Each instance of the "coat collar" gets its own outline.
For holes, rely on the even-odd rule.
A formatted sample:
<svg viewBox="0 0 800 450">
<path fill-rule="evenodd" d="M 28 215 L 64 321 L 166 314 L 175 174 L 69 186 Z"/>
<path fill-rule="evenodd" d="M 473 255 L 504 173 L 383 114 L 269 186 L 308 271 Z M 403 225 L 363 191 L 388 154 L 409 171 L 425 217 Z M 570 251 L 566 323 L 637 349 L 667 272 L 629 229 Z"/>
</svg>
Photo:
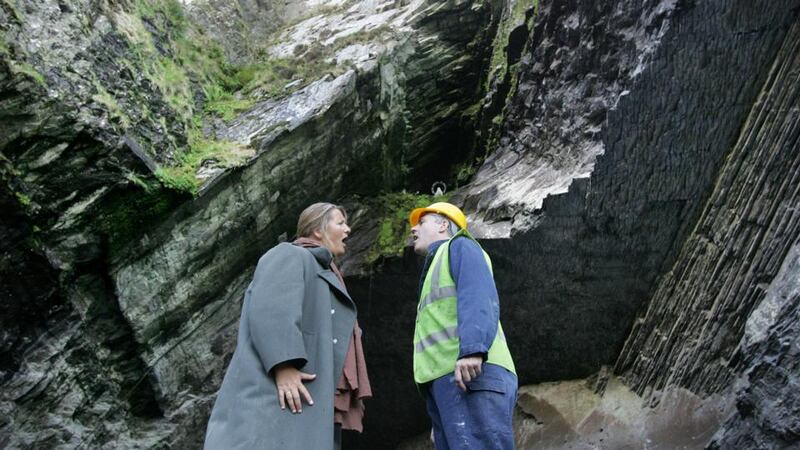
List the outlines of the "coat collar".
<svg viewBox="0 0 800 450">
<path fill-rule="evenodd" d="M 326 248 L 321 246 L 319 247 L 311 247 L 307 249 L 324 268 L 329 268 L 333 257 L 332 253 Z"/>
<path fill-rule="evenodd" d="M 341 283 L 336 275 L 330 270 L 322 270 L 316 274 L 324 280 L 336 291 L 346 298 L 352 303 L 355 304 L 349 294 Z"/>
<path fill-rule="evenodd" d="M 352 302 L 353 301 L 349 294 L 338 278 L 329 268 L 334 256 L 327 248 L 321 246 L 319 247 L 308 247 L 306 248 L 315 258 L 321 266 L 320 270 L 317 274 L 339 293 Z"/>
</svg>

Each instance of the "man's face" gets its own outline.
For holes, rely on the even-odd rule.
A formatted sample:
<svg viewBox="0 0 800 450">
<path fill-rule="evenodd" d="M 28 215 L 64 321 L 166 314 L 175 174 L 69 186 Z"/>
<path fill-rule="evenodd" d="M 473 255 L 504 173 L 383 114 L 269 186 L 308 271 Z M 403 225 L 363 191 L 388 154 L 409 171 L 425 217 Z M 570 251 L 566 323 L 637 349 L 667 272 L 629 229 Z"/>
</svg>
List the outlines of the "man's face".
<svg viewBox="0 0 800 450">
<path fill-rule="evenodd" d="M 416 253 L 422 255 L 426 255 L 431 244 L 439 240 L 445 239 L 448 237 L 446 232 L 447 228 L 447 222 L 443 221 L 432 215 L 423 215 L 416 225 L 411 228 L 411 235 Z"/>
</svg>

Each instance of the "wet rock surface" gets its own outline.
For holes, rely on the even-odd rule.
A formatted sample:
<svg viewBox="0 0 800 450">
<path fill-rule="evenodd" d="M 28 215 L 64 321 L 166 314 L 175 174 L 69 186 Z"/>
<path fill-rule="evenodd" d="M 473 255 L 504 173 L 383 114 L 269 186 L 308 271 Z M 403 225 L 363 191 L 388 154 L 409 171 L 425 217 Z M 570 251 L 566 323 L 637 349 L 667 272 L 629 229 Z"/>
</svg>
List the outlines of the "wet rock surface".
<svg viewBox="0 0 800 450">
<path fill-rule="evenodd" d="M 649 63 L 633 72 L 637 74 L 608 112 L 598 139 L 605 152 L 597 158 L 591 176 L 572 179 L 568 193 L 546 196 L 540 209 L 520 209 L 517 215 L 528 227 L 513 232 L 510 239 L 493 239 L 485 245 L 506 277 L 497 276 L 507 293 L 503 298 L 505 312 L 528 325 L 519 328 L 507 327 L 512 351 L 537 357 L 520 362 L 523 383 L 584 377 L 615 361 L 639 310 L 645 305 L 657 279 L 670 265 L 704 205 L 724 159 L 738 138 L 738 134 L 769 73 L 769 68 L 794 17 L 786 15 L 786 4 L 770 9 L 759 8 L 759 14 L 728 2 L 707 2 L 685 9 L 660 27 L 659 46 L 648 56 Z M 543 140 L 526 145 L 500 146 L 495 156 L 523 164 L 551 141 Z M 521 99 L 526 98 L 546 114 L 558 107 L 525 96 L 521 86 L 508 126 L 530 126 L 531 120 L 513 119 L 514 115 L 535 114 Z M 669 4 L 657 2 L 626 14 L 657 18 Z M 562 30 L 568 16 L 587 14 L 580 3 L 564 12 L 555 30 Z M 559 80 L 545 79 L 531 85 L 531 89 L 547 91 L 544 86 L 563 86 Z M 499 183 L 513 183 L 515 170 L 495 172 Z M 520 86 L 534 65 L 523 58 Z M 455 196 L 470 204 L 472 192 L 469 187 Z M 728 119 L 712 122 L 702 119 L 709 114 Z M 599 46 L 594 62 L 599 64 L 605 47 Z M 538 36 L 547 48 L 555 38 Z M 517 192 L 526 195 L 535 191 L 521 186 Z M 489 159 L 482 170 L 491 170 L 496 164 Z M 706 46 L 707 59 L 695 56 Z M 508 198 L 499 190 L 490 198 Z M 520 134 L 509 129 L 509 139 Z M 560 129 L 553 125 L 542 132 Z M 743 33 L 756 28 L 760 33 Z M 604 11 L 616 11 L 610 4 Z"/>
<path fill-rule="evenodd" d="M 410 339 L 413 333 L 416 312 L 415 301 L 422 261 L 409 248 L 402 258 L 393 259 L 384 263 L 380 272 L 363 277 L 347 278 L 346 282 L 351 295 L 356 299 L 359 313 L 359 322 L 364 332 L 363 341 L 370 372 L 370 379 L 374 394 L 374 398 L 366 402 L 365 430 L 363 435 L 345 434 L 343 444 L 355 448 L 394 448 L 409 436 L 429 430 L 430 424 L 425 414 L 424 401 L 413 381 Z"/>
<path fill-rule="evenodd" d="M 177 31 L 162 7 L 141 21 L 131 5 L 9 0 L 0 5 L 0 207 L 0 277 L 0 448 L 197 447 L 235 342 L 241 298 L 257 258 L 283 235 L 290 238 L 298 212 L 312 199 L 345 200 L 403 188 L 426 191 L 434 180 L 453 179 L 476 154 L 489 155 L 472 182 L 451 198 L 464 206 L 494 264 L 506 333 L 523 385 L 516 424 L 519 448 L 650 447 L 651 442 L 698 447 L 789 447 L 797 443 L 797 238 L 797 42 L 798 2 L 725 1 L 563 2 L 519 7 L 511 26 L 498 25 L 498 15 L 508 16 L 514 2 L 356 2 L 315 10 L 317 3 L 192 2 L 187 20 L 210 25 L 251 10 L 246 40 L 274 58 L 325 55 L 336 68 L 282 88 L 278 97 L 258 96 L 246 113 L 204 124 L 203 133 L 237 144 L 244 162 L 233 168 L 207 161 L 196 197 L 162 187 L 152 173 L 174 162 L 189 133 L 191 111 L 203 109 L 208 96 L 194 80 L 180 96 L 148 78 L 139 53 L 148 41 L 162 66 L 177 56 L 168 44 Z M 426 448 L 427 417 L 411 376 L 410 344 L 420 261 L 410 252 L 364 264 L 371 238 L 352 243 L 347 284 L 357 302 L 375 396 L 367 405 L 365 434 L 345 437 L 346 448 L 396 448 L 407 437 L 421 435 L 407 448 Z M 506 32 L 508 70 L 485 99 L 494 30 Z M 237 47 L 234 26 L 209 27 L 232 60 L 246 60 L 259 51 Z M 354 233 L 378 237 L 377 218 L 354 201 Z M 277 41 L 255 42 L 260 32 L 285 25 Z M 475 148 L 492 143 L 485 121 L 498 133 L 497 148 Z M 614 376 L 597 372 L 616 363 Z"/>
<path fill-rule="evenodd" d="M 30 14 L 3 7 L 4 39 L 19 46 L 42 42 L 27 49 L 3 47 L 3 127 L 3 199 L 12 212 L 3 222 L 3 298 L 11 300 L 3 317 L 2 378 L 0 444 L 11 447 L 96 447 L 100 446 L 196 448 L 201 445 L 207 417 L 234 346 L 241 297 L 258 256 L 293 229 L 297 214 L 312 198 L 333 200 L 354 192 L 368 194 L 405 183 L 400 169 L 420 172 L 441 157 L 430 150 L 468 124 L 449 120 L 449 114 L 473 102 L 480 69 L 480 53 L 464 53 L 471 48 L 484 48 L 482 30 L 489 11 L 477 4 L 415 4 L 384 5 L 407 29 L 378 43 L 379 53 L 352 53 L 358 64 L 348 71 L 331 73 L 279 98 L 257 102 L 249 112 L 228 123 L 218 121 L 209 130 L 250 150 L 246 163 L 233 170 L 206 169 L 202 188 L 195 198 L 160 187 L 153 175 L 187 136 L 182 126 L 188 109 L 202 107 L 202 92 L 195 104 L 177 108 L 162 86 L 153 86 L 137 65 L 142 36 L 152 37 L 156 52 L 167 51 L 181 16 L 158 5 L 84 5 L 65 11 L 63 17 L 50 15 L 56 4 L 29 4 Z M 86 22 L 92 16 L 98 25 L 75 40 L 76 48 L 55 42 Z M 146 21 L 135 15 L 145 6 L 155 7 Z M 161 21 L 172 13 L 178 22 Z M 360 30 L 348 21 L 347 30 Z"/>
<path fill-rule="evenodd" d="M 532 92 L 543 92 L 541 97 L 524 96 L 524 83 L 537 61 L 523 56 L 519 92 L 509 113 L 507 141 L 489 158 L 473 184 L 455 195 L 476 211 L 472 219 L 502 220 L 476 230 L 485 237 L 511 232 L 511 238 L 482 240 L 495 265 L 506 332 L 512 352 L 526 356 L 517 360 L 522 383 L 579 378 L 595 372 L 602 364 L 614 364 L 633 325 L 633 336 L 663 324 L 663 328 L 624 352 L 643 367 L 631 374 L 621 361 L 616 367 L 644 401 L 654 406 L 668 397 L 665 389 L 683 389 L 695 396 L 698 407 L 711 409 L 711 396 L 722 396 L 723 404 L 738 394 L 743 423 L 770 428 L 767 410 L 775 411 L 781 425 L 768 432 L 779 446 L 791 433 L 793 400 L 776 405 L 778 391 L 764 389 L 771 381 L 734 394 L 731 375 L 744 369 L 728 356 L 735 350 L 751 308 L 763 297 L 725 287 L 723 273 L 738 287 L 751 266 L 762 286 L 774 277 L 792 241 L 796 239 L 793 187 L 796 119 L 789 89 L 792 70 L 786 67 L 780 101 L 762 100 L 763 91 L 773 85 L 771 67 L 787 65 L 781 43 L 797 42 L 789 30 L 797 20 L 797 4 L 774 4 L 775 9 L 721 2 L 688 4 L 663 2 L 620 14 L 664 20 L 649 51 L 630 68 L 630 84 L 620 86 L 595 136 L 575 138 L 571 150 L 596 142 L 603 148 L 587 177 L 554 177 L 569 188 L 568 193 L 537 197 L 537 189 L 520 180 L 548 180 L 536 171 L 567 155 L 562 152 L 526 167 L 524 161 L 539 158 L 539 148 L 551 149 L 555 138 L 532 140 L 527 145 L 510 143 L 537 119 L 560 109 L 541 98 L 570 83 L 546 78 L 530 84 Z M 794 364 L 791 330 L 783 330 L 782 349 L 773 348 L 773 357 L 786 356 L 785 363 L 765 362 L 758 367 L 793 386 L 785 371 Z M 719 212 L 730 224 L 703 222 L 715 237 L 714 253 L 693 241 L 690 233 L 706 208 Z M 565 29 L 570 17 L 591 16 L 591 6 L 563 5 L 553 33 Z M 702 437 L 687 446 L 703 448 L 726 413 L 702 425 Z M 683 245 L 705 262 L 703 267 L 686 267 L 677 254 Z M 584 46 L 574 62 L 583 56 L 598 65 L 606 46 Z M 745 137 L 740 132 L 752 121 L 773 123 L 776 127 Z M 674 276 L 678 266 L 683 277 L 714 277 L 684 280 L 667 289 L 659 279 Z M 530 196 L 526 207 L 490 206 L 520 196 Z M 714 193 L 747 192 L 735 203 L 714 197 Z M 635 319 L 655 291 L 650 315 Z M 773 234 L 761 230 L 767 217 L 775 217 Z M 698 294 L 707 288 L 719 293 L 717 302 Z M 557 122 L 535 136 L 564 131 Z M 544 48 L 551 48 L 554 37 L 538 35 Z M 734 264 L 725 261 L 746 250 L 750 253 Z M 715 307 L 711 310 L 697 309 L 701 298 Z M 751 150 L 736 149 L 745 138 L 754 146 Z M 638 433 L 630 442 L 645 446 L 644 436 Z M 743 435 L 728 429 L 729 439 L 746 439 Z M 708 123 L 703 117 L 712 115 L 728 119 Z M 732 181 L 734 168 L 746 185 Z M 581 100 L 565 103 L 565 107 L 580 108 Z M 736 213 L 736 204 L 748 205 L 746 212 Z M 765 267 L 749 259 L 759 253 Z M 657 300 L 662 287 L 670 299 Z M 676 364 L 655 366 L 662 359 Z M 569 71 L 552 72 L 563 78 Z M 505 157 L 510 166 L 498 167 Z M 579 65 L 584 71 L 598 66 Z M 489 188 L 480 195 L 482 182 Z M 720 189 L 720 182 L 733 183 Z"/>
<path fill-rule="evenodd" d="M 660 388 L 667 384 L 682 385 L 696 392 L 714 392 L 728 385 L 739 358 L 734 356 L 752 311 L 761 303 L 798 236 L 797 191 L 795 172 L 800 161 L 796 146 L 799 138 L 797 111 L 797 65 L 800 60 L 799 29 L 795 23 L 770 68 L 769 75 L 744 125 L 733 149 L 727 157 L 703 212 L 671 268 L 660 281 L 647 311 L 634 328 L 618 362 L 618 370 L 627 371 L 637 391 L 642 392 L 645 386 Z M 715 319 L 702 326 L 709 318 Z"/>
<path fill-rule="evenodd" d="M 798 69 L 800 62 L 800 28 L 796 22 L 786 37 L 760 94 L 722 171 L 704 212 L 671 271 L 663 278 L 644 317 L 637 323 L 617 363 L 617 369 L 625 373 L 631 385 L 639 392 L 675 384 L 703 394 L 714 393 L 736 386 L 737 412 L 720 432 L 712 447 L 783 448 L 798 444 L 798 398 L 793 389 L 798 384 L 797 283 L 798 196 L 796 172 L 800 164 L 797 144 L 800 140 L 797 97 Z"/>
<path fill-rule="evenodd" d="M 746 369 L 735 381 L 736 411 L 718 431 L 709 448 L 790 448 L 800 442 L 800 399 L 797 388 L 800 369 L 800 319 L 797 306 L 800 293 L 797 274 L 800 269 L 800 255 L 797 242 L 787 256 L 779 273 L 770 285 L 764 299 L 748 320 L 744 336 L 737 351 L 738 357 L 742 359 L 738 366 Z"/>
<path fill-rule="evenodd" d="M 675 389 L 664 393 L 663 401 L 657 407 L 650 407 L 645 400 L 634 393 L 619 379 L 602 375 L 591 379 L 548 383 L 520 388 L 516 420 L 517 446 L 521 449 L 583 449 L 608 448 L 642 449 L 655 448 L 703 448 L 710 439 L 715 430 L 730 412 L 732 406 L 730 400 L 721 394 L 711 398 L 702 398 L 685 389 Z"/>
<path fill-rule="evenodd" d="M 646 400 L 632 391 L 618 377 L 610 376 L 606 369 L 589 378 L 545 383 L 521 387 L 513 419 L 516 447 L 522 450 L 533 449 L 559 450 L 574 449 L 664 449 L 671 448 L 694 449 L 704 448 L 717 428 L 725 419 L 733 408 L 732 399 L 722 394 L 704 399 L 685 389 L 673 389 L 664 393 L 663 402 L 652 408 Z M 402 450 L 430 450 L 434 448 L 427 432 L 405 441 L 398 448 Z"/>
</svg>

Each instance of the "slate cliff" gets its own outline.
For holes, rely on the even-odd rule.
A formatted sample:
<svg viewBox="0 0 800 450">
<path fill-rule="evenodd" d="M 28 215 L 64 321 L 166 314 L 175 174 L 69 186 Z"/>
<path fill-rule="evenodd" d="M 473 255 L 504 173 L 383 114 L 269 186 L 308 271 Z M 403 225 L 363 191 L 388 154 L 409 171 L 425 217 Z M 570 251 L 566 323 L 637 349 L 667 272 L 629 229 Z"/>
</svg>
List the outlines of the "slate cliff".
<svg viewBox="0 0 800 450">
<path fill-rule="evenodd" d="M 376 396 L 368 405 L 365 435 L 347 437 L 348 448 L 422 448 L 428 424 L 410 373 L 409 345 L 419 261 L 404 246 L 404 210 L 432 200 L 425 194 L 435 180 L 457 187 L 449 200 L 463 205 L 494 264 L 504 325 L 522 383 L 516 425 L 518 448 L 646 447 L 655 444 L 719 448 L 791 447 L 799 442 L 798 329 L 800 130 L 800 1 L 687 0 L 530 2 L 518 1 L 280 2 L 143 0 L 119 2 L 3 0 L 0 4 L 0 277 L 0 446 L 12 448 L 99 447 L 196 448 L 235 341 L 241 297 L 258 256 L 281 238 L 292 235 L 295 216 L 311 199 L 344 202 L 355 233 L 344 266 L 350 291 L 357 302 Z"/>
</svg>

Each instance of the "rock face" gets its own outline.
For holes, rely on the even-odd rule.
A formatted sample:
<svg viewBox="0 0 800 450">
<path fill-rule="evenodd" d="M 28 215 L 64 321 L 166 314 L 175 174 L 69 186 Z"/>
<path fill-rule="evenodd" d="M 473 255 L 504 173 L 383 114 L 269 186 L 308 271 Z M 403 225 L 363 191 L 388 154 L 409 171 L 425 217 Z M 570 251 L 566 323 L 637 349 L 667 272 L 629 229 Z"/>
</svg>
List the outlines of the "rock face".
<svg viewBox="0 0 800 450">
<path fill-rule="evenodd" d="M 671 390 L 657 407 L 651 408 L 619 379 L 602 375 L 593 379 L 550 383 L 520 388 L 516 421 L 517 447 L 522 449 L 555 448 L 591 449 L 600 448 L 701 448 L 707 443 L 714 431 L 730 412 L 731 403 L 723 394 L 706 399 L 684 389 Z"/>
<path fill-rule="evenodd" d="M 255 53 L 264 45 L 263 38 L 278 30 L 287 22 L 297 20 L 299 13 L 296 9 L 306 2 L 280 2 L 243 0 L 239 1 L 219 0 L 196 0 L 184 2 L 186 10 L 192 21 L 200 26 L 218 42 L 222 44 L 228 60 L 235 63 L 251 61 Z"/>
<path fill-rule="evenodd" d="M 703 398 L 683 388 L 670 390 L 656 407 L 649 406 L 646 400 L 634 392 L 621 380 L 604 370 L 587 379 L 552 382 L 520 387 L 514 421 L 516 449 L 572 449 L 587 450 L 594 449 L 703 448 L 714 432 L 734 408 L 730 397 L 721 394 Z M 428 433 L 422 433 L 418 437 L 405 441 L 397 448 L 404 450 L 433 450 Z"/>
<path fill-rule="evenodd" d="M 772 67 L 789 67 L 782 45 L 798 41 L 788 29 L 797 21 L 797 3 L 752 6 L 734 2 L 607 4 L 577 2 L 542 8 L 520 64 L 518 92 L 507 106 L 507 122 L 498 148 L 479 171 L 474 183 L 457 193 L 455 199 L 471 206 L 480 234 L 489 238 L 511 233 L 510 238 L 481 241 L 493 258 L 506 333 L 517 363 L 522 383 L 581 378 L 596 372 L 603 364 L 614 364 L 642 401 L 657 404 L 682 388 L 701 407 L 712 409 L 711 395 L 727 410 L 734 395 L 739 397 L 740 420 L 725 427 L 726 439 L 746 439 L 733 428 L 743 422 L 791 442 L 793 401 L 775 404 L 778 395 L 793 397 L 770 380 L 733 393 L 732 376 L 753 364 L 793 387 L 793 332 L 785 326 L 761 359 L 742 365 L 692 353 L 734 351 L 753 306 L 761 299 L 745 290 L 722 289 L 719 279 L 733 252 L 762 252 L 769 271 L 756 270 L 754 286 L 766 289 L 798 234 L 793 216 L 797 203 L 792 185 L 796 176 L 796 98 L 790 93 L 775 94 L 781 100 L 763 101 L 764 92 L 774 86 Z M 693 240 L 693 230 L 704 223 L 703 212 L 713 208 L 738 227 L 762 229 L 760 212 L 773 211 L 775 235 L 752 231 L 728 238 L 734 227 L 705 225 L 733 247 L 699 259 L 705 266 L 682 266 L 681 247 L 695 253 L 711 251 Z M 393 279 L 372 275 L 368 281 L 371 305 L 381 301 Z M 701 314 L 697 294 L 707 288 L 719 293 L 716 309 Z M 750 139 L 742 134 L 742 128 L 764 116 L 775 126 Z M 742 212 L 717 196 L 743 187 L 754 197 L 741 197 Z M 726 273 L 738 283 L 754 262 L 743 256 Z M 725 415 L 704 423 L 703 438 L 691 446 L 703 447 Z M 393 335 L 414 325 L 400 315 L 395 323 L 381 325 Z M 604 61 L 621 61 L 621 76 L 603 73 Z M 680 266 L 681 285 L 666 289 L 663 281 L 675 274 Z M 595 118 L 586 92 L 600 92 Z M 730 170 L 738 170 L 745 183 L 736 188 Z M 774 180 L 770 189 L 757 189 L 756 179 Z M 781 86 L 789 90 L 792 71 L 787 68 Z M 626 354 L 643 367 L 629 372 Z M 582 440 L 568 440 L 552 448 L 571 448 Z M 754 147 L 746 151 L 737 146 L 747 139 Z M 711 330 L 729 329 L 727 339 Z M 686 385 L 671 377 L 682 372 Z M 640 329 L 655 330 L 643 340 Z M 719 186 L 723 179 L 732 185 L 726 191 Z M 650 314 L 636 318 L 649 303 Z M 699 388 L 705 382 L 717 386 L 712 390 Z M 576 123 L 580 134 L 563 124 Z M 644 446 L 640 433 L 632 442 Z M 711 377 L 715 370 L 729 375 Z M 796 310 L 787 306 L 787 319 Z M 387 352 L 382 345 L 372 352 Z"/>
<path fill-rule="evenodd" d="M 737 411 L 720 429 L 711 443 L 710 448 L 789 448 L 797 445 L 799 433 L 800 402 L 797 393 L 800 353 L 798 325 L 798 273 L 800 269 L 798 247 L 795 242 L 778 275 L 772 282 L 764 299 L 748 320 L 744 336 L 737 350 L 737 356 L 742 359 L 737 368 L 745 368 L 744 372 L 739 374 L 735 383 L 736 403 Z"/>
<path fill-rule="evenodd" d="M 234 345 L 241 297 L 258 256 L 292 230 L 298 212 L 312 199 L 334 199 L 410 185 L 400 174 L 419 174 L 422 184 L 435 172 L 430 166 L 446 160 L 445 173 L 460 160 L 458 147 L 443 155 L 432 150 L 470 126 L 459 114 L 475 102 L 493 12 L 480 3 L 432 4 L 425 2 L 345 5 L 295 23 L 299 30 L 320 19 L 344 30 L 318 51 L 342 60 L 324 64 L 329 69 L 274 92 L 254 89 L 251 109 L 232 120 L 205 116 L 218 93 L 208 79 L 228 76 L 221 60 L 205 61 L 206 68 L 191 66 L 200 58 L 219 54 L 175 3 L 97 4 L 3 3 L 2 86 L 2 200 L 11 213 L 2 220 L 3 327 L 0 443 L 4 448 L 107 446 L 195 448 L 201 443 L 208 413 Z M 236 168 L 219 163 L 219 152 L 202 160 L 190 177 L 201 185 L 194 197 L 171 190 L 177 180 L 161 171 L 185 164 L 189 145 L 231 145 Z M 387 26 L 375 32 L 376 19 L 360 21 L 380 13 Z M 194 51 L 205 43 L 207 52 Z"/>
<path fill-rule="evenodd" d="M 448 2 L 300 2 L 195 1 L 186 6 L 164 0 L 123 3 L 34 0 L 4 0 L 0 5 L 0 263 L 0 448 L 199 447 L 214 397 L 234 348 L 241 298 L 258 257 L 282 236 L 289 237 L 300 209 L 317 199 L 351 202 L 355 232 L 381 239 L 381 224 L 362 199 L 392 189 L 427 190 L 433 181 L 463 182 L 475 160 L 487 156 L 473 180 L 450 198 L 464 205 L 484 248 L 492 255 L 505 328 L 522 384 L 564 381 L 523 388 L 517 416 L 519 448 L 581 448 L 606 445 L 646 447 L 647 440 L 691 447 L 789 447 L 798 442 L 798 172 L 798 18 L 800 2 L 692 1 Z M 409 252 L 365 265 L 369 238 L 342 265 L 352 271 L 346 282 L 358 305 L 376 398 L 367 405 L 366 434 L 346 437 L 346 448 L 392 448 L 429 427 L 422 402 L 411 380 L 410 343 L 420 260 Z M 670 440 L 676 429 L 692 434 L 689 441 Z"/>
<path fill-rule="evenodd" d="M 797 293 L 797 255 L 793 250 L 800 234 L 800 221 L 797 171 L 800 167 L 800 125 L 798 99 L 800 56 L 800 24 L 795 21 L 771 67 L 770 73 L 732 151 L 727 158 L 705 210 L 671 270 L 661 280 L 645 315 L 635 326 L 617 363 L 617 370 L 624 372 L 636 391 L 659 390 L 670 385 L 683 386 L 697 393 L 710 394 L 726 390 L 741 373 L 742 381 L 736 391 L 738 413 L 720 433 L 716 446 L 779 448 L 800 442 L 797 395 L 792 387 L 800 382 L 798 374 Z"/>
<path fill-rule="evenodd" d="M 497 263 L 505 310 L 511 318 L 528 317 L 532 325 L 507 331 L 516 352 L 538 357 L 522 362 L 523 381 L 530 382 L 586 377 L 602 365 L 614 363 L 636 315 L 651 293 L 658 276 L 670 266 L 706 201 L 717 174 L 765 80 L 788 27 L 795 18 L 783 5 L 751 11 L 747 6 L 726 2 L 704 2 L 691 7 L 661 1 L 643 6 L 575 2 L 536 20 L 550 20 L 532 35 L 532 55 L 570 44 L 588 59 L 564 57 L 574 68 L 550 72 L 555 79 L 540 75 L 542 67 L 557 66 L 553 60 L 523 56 L 518 93 L 509 107 L 507 130 L 500 147 L 476 176 L 476 183 L 457 196 L 491 217 L 516 217 L 511 226 L 520 228 L 508 239 L 496 239 L 485 245 L 490 254 L 502 255 Z M 658 45 L 640 59 L 632 57 L 627 86 L 618 78 L 609 86 L 619 90 L 604 103 L 613 109 L 597 114 L 603 126 L 588 134 L 568 133 L 559 119 L 540 129 L 532 123 L 564 108 L 545 100 L 552 86 L 560 90 L 572 86 L 571 97 L 556 89 L 558 98 L 585 98 L 574 88 L 595 79 L 602 80 L 602 60 L 623 58 L 626 40 L 642 34 L 613 33 L 618 45 L 595 45 L 590 23 L 607 23 L 598 11 L 608 11 L 619 23 L 613 30 L 640 23 L 624 17 L 645 17 L 660 22 L 645 30 L 657 30 Z M 527 186 L 528 181 L 545 182 L 549 177 L 532 175 L 550 163 L 528 165 L 528 161 L 553 160 L 540 152 L 559 147 L 562 133 L 575 141 L 570 149 L 599 148 L 603 152 L 592 164 L 591 176 L 557 181 L 569 185 L 569 192 L 546 197 L 536 210 L 539 189 Z M 503 202 L 517 195 L 531 200 L 515 213 L 511 203 L 490 207 L 491 202 Z M 573 40 L 561 41 L 570 17 L 584 24 L 569 35 Z M 513 140 L 528 135 L 520 130 L 539 130 L 528 146 Z M 480 190 L 484 174 L 498 183 L 485 192 Z M 582 100 L 564 103 L 568 108 L 584 108 Z M 702 119 L 711 113 L 727 119 L 711 122 Z M 562 162 L 568 172 L 577 166 Z M 570 120 L 586 116 L 575 112 Z M 548 33 L 547 23 L 553 23 L 552 34 Z M 553 52 L 550 59 L 568 51 Z M 744 33 L 757 28 L 760 33 Z"/>
</svg>

